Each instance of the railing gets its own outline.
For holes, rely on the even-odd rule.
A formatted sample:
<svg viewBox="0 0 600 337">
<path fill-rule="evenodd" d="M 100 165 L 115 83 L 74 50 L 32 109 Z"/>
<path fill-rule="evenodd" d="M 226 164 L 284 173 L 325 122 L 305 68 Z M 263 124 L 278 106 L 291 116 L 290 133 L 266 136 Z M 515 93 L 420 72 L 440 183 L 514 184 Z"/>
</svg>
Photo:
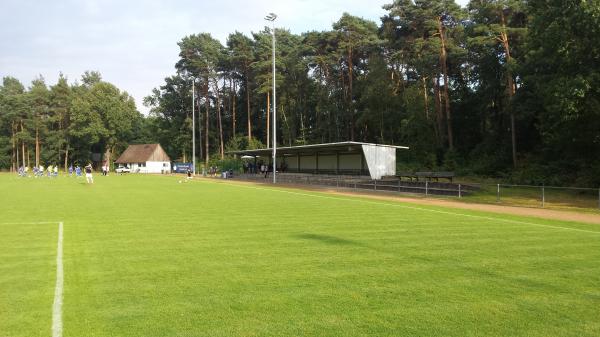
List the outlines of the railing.
<svg viewBox="0 0 600 337">
<path fill-rule="evenodd" d="M 339 170 L 333 169 L 306 169 L 286 168 L 285 173 L 295 174 L 304 174 L 327 175 L 345 175 L 354 176 L 369 175 L 368 169 L 337 169 Z"/>
<path fill-rule="evenodd" d="M 366 176 L 354 176 L 295 174 L 289 173 L 285 174 L 278 174 L 278 182 L 284 184 L 297 184 L 335 187 L 335 188 L 365 191 L 376 191 L 396 193 L 407 193 L 416 195 L 454 197 L 466 202 L 497 204 L 516 206 L 569 209 L 570 208 L 580 208 L 600 210 L 600 188 L 565 187 L 503 184 L 457 183 L 422 181 L 384 180 L 373 180 Z M 270 182 L 269 178 L 265 179 L 264 175 L 258 174 L 242 174 L 237 178 L 265 182 Z"/>
<path fill-rule="evenodd" d="M 575 208 L 600 209 L 600 188 L 564 187 L 537 185 L 493 184 L 471 184 L 479 189 L 468 199 L 478 202 L 532 207 Z"/>
</svg>

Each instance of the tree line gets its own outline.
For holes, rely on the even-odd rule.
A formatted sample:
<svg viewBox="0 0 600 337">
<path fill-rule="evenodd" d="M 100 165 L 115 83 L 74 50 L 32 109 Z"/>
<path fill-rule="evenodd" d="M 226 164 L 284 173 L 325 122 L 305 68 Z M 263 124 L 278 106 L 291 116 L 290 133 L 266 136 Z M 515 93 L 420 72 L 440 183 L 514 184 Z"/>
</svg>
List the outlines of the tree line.
<svg viewBox="0 0 600 337">
<path fill-rule="evenodd" d="M 114 156 L 124 149 L 128 142 L 143 140 L 145 120 L 136 108 L 133 98 L 112 84 L 102 81 L 100 73 L 91 71 L 84 74 L 79 82 L 69 84 L 67 79 L 61 74 L 56 84 L 48 86 L 42 76 L 36 78 L 27 89 L 16 79 L 11 77 L 4 77 L 0 90 L 0 168 L 8 169 L 15 171 L 22 166 L 58 165 L 66 170 L 70 164 L 85 164 L 91 161 L 114 160 Z"/>
<path fill-rule="evenodd" d="M 398 153 L 399 170 L 454 170 L 463 175 L 493 176 L 524 183 L 599 185 L 600 178 L 600 0 L 473 0 L 464 9 L 451 0 L 396 0 L 384 6 L 385 15 L 375 22 L 345 13 L 327 30 L 293 34 L 285 29 L 276 29 L 277 144 L 283 146 L 352 140 L 411 146 L 411 150 Z M 53 146 L 45 155 L 65 158 L 67 151 L 80 151 L 73 156 L 88 156 L 92 149 L 116 151 L 126 142 L 160 142 L 171 157 L 189 161 L 191 157 L 192 103 L 197 114 L 197 157 L 206 163 L 225 158 L 230 150 L 271 146 L 272 101 L 271 28 L 266 28 L 248 35 L 238 32 L 230 33 L 224 44 L 206 32 L 183 37 L 179 42 L 180 51 L 175 73 L 143 100 L 151 112 L 144 117 L 132 112 L 129 124 L 120 124 L 121 130 L 94 132 L 98 124 L 111 129 L 102 116 L 62 126 L 60 105 L 55 97 L 44 122 L 45 142 Z M 22 127 L 4 96 L 11 84 L 3 83 L 1 99 L 2 118 L 0 142 L 9 158 L 14 144 L 26 144 L 25 151 L 35 148 L 36 115 L 33 111 Z M 84 81 L 69 90 L 85 92 L 92 88 Z M 78 109 L 103 108 L 87 102 L 83 99 Z"/>
</svg>

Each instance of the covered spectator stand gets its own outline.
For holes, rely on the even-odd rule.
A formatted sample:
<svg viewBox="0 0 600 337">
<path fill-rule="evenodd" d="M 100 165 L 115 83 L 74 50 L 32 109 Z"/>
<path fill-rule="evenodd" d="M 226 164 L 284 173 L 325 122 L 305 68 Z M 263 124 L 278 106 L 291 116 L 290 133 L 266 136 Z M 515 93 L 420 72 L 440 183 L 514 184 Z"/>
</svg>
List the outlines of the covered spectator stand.
<svg viewBox="0 0 600 337">
<path fill-rule="evenodd" d="M 407 149 L 409 147 L 348 141 L 343 142 L 285 147 L 277 147 L 277 154 L 276 163 L 278 172 L 320 174 L 351 175 L 369 176 L 373 179 L 380 179 L 384 176 L 394 176 L 396 172 L 396 149 Z M 272 148 L 236 151 L 230 153 L 245 158 L 252 158 L 254 168 L 263 164 L 270 166 L 272 157 Z"/>
</svg>

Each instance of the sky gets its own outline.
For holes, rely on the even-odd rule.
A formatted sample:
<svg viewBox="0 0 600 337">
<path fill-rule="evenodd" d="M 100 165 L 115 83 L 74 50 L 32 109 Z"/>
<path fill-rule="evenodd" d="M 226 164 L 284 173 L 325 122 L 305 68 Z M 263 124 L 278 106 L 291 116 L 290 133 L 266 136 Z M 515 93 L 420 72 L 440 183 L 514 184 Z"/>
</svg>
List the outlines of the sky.
<svg viewBox="0 0 600 337">
<path fill-rule="evenodd" d="M 319 31 L 331 29 L 332 23 L 338 20 L 344 12 L 377 22 L 386 13 L 381 7 L 393 0 L 194 0 L 52 0 L 0 0 L 0 77 L 11 76 L 17 78 L 27 87 L 41 74 L 49 85 L 55 84 L 60 73 L 64 74 L 71 83 L 80 79 L 85 70 L 99 71 L 103 79 L 126 91 L 135 99 L 138 110 L 146 114 L 148 110 L 142 103 L 144 97 L 150 94 L 152 89 L 163 84 L 164 78 L 174 74 L 179 52 L 178 42 L 185 36 L 205 32 L 210 33 L 224 44 L 228 35 L 236 31 L 248 34 L 262 30 L 267 23 L 263 17 L 272 11 L 278 15 L 276 27 L 288 29 L 295 34 L 313 30 Z M 457 0 L 460 5 L 465 6 L 468 0 Z"/>
</svg>

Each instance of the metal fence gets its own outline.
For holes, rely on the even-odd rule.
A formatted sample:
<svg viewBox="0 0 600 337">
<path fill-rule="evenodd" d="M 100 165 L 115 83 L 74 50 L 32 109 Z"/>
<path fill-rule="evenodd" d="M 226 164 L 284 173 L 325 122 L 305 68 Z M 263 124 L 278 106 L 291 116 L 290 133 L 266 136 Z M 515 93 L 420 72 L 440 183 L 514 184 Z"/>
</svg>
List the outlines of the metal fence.
<svg viewBox="0 0 600 337">
<path fill-rule="evenodd" d="M 475 184 L 477 191 L 470 197 L 474 201 L 532 207 L 576 208 L 600 209 L 600 188 L 563 187 L 539 185 L 489 184 Z"/>
<path fill-rule="evenodd" d="M 428 181 L 410 181 L 394 179 L 384 180 L 373 180 L 366 176 L 354 176 L 294 174 L 278 174 L 277 179 L 279 183 L 309 185 L 347 189 L 359 191 L 378 191 L 394 193 L 410 194 L 429 197 L 447 197 L 458 198 L 466 202 L 497 204 L 516 206 L 551 208 L 580 208 L 600 210 L 600 188 L 565 187 L 503 184 L 459 183 Z M 264 182 L 270 182 L 272 178 L 257 174 L 244 174 L 237 177 L 243 179 Z"/>
</svg>

